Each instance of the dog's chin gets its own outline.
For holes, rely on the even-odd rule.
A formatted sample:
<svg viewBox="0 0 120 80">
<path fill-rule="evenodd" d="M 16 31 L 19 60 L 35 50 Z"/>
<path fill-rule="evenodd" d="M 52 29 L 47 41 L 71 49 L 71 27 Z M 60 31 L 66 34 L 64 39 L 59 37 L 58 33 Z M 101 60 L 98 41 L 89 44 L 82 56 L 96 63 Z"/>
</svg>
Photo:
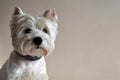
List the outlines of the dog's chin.
<svg viewBox="0 0 120 80">
<path fill-rule="evenodd" d="M 34 53 L 42 56 L 46 56 L 47 54 L 47 50 L 45 48 L 41 47 L 34 47 L 36 48 L 32 51 L 36 51 L 32 54 L 34 54 Z"/>
<path fill-rule="evenodd" d="M 22 55 L 25 55 L 36 56 L 40 57 L 48 55 L 47 54 L 47 50 L 45 48 L 41 47 L 33 47 L 35 48 L 28 49 L 23 51 L 24 53 L 21 52 Z"/>
<path fill-rule="evenodd" d="M 30 51 L 32 57 L 33 56 L 46 56 L 47 54 L 47 50 L 41 47 L 35 47 L 34 49 Z"/>
</svg>

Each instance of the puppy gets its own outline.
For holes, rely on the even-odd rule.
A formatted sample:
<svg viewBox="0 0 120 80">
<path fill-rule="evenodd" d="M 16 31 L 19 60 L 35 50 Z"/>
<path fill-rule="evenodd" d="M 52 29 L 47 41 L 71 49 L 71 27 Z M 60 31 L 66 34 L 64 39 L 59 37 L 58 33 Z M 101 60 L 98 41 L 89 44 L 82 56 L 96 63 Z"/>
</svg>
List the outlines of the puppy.
<svg viewBox="0 0 120 80">
<path fill-rule="evenodd" d="M 48 78 L 46 68 L 46 63 L 44 57 L 49 55 L 54 49 L 55 48 L 55 44 L 54 43 L 56 38 L 58 26 L 58 17 L 56 12 L 55 9 L 50 9 L 45 11 L 42 16 L 35 16 L 35 17 L 25 13 L 18 7 L 15 7 L 15 9 L 13 13 L 12 18 L 10 22 L 11 36 L 12 40 L 12 44 L 14 49 L 11 53 L 9 58 L 3 66 L 1 67 L 0 72 L 0 80 L 48 80 Z"/>
</svg>

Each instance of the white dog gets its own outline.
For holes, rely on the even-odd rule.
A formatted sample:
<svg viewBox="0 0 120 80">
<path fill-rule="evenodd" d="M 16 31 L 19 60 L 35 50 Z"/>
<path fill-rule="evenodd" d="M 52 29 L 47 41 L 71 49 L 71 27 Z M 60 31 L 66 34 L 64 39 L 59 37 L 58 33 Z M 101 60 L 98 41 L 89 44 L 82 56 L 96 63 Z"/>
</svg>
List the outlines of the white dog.
<svg viewBox="0 0 120 80">
<path fill-rule="evenodd" d="M 14 48 L 14 49 L 11 54 L 9 58 L 6 62 L 1 68 L 0 73 L 0 80 L 48 80 L 48 78 L 46 68 L 46 64 L 44 58 L 44 57 L 48 55 L 53 51 L 55 46 L 54 43 L 54 42 L 56 38 L 58 25 L 57 23 L 58 21 L 58 17 L 55 11 L 55 9 L 52 9 L 46 10 L 42 16 L 38 16 L 34 17 L 30 15 L 26 14 L 18 7 L 16 7 L 12 16 L 12 19 L 10 23 L 11 33 L 12 40 L 12 44 Z"/>
</svg>

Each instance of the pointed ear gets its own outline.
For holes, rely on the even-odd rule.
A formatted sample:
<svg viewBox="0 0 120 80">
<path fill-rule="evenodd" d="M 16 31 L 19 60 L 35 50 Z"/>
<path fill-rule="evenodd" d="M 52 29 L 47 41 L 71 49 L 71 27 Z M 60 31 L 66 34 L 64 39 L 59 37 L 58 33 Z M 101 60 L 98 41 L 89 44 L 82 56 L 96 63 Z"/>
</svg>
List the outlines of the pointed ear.
<svg viewBox="0 0 120 80">
<path fill-rule="evenodd" d="M 54 8 L 51 9 L 47 10 L 46 10 L 43 15 L 43 16 L 52 20 L 53 21 L 59 22 L 58 21 L 58 17 L 56 12 Z"/>
<path fill-rule="evenodd" d="M 24 14 L 22 10 L 18 7 L 15 7 L 13 14 L 13 16 L 20 15 Z"/>
</svg>

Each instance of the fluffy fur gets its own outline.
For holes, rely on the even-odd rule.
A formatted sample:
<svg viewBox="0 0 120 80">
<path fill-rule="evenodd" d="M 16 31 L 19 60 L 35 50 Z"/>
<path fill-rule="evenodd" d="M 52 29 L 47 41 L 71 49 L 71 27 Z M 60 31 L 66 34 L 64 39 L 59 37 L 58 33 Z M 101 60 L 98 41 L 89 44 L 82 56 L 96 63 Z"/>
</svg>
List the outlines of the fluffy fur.
<svg viewBox="0 0 120 80">
<path fill-rule="evenodd" d="M 49 55 L 54 49 L 55 45 L 54 44 L 56 38 L 58 25 L 57 23 L 58 21 L 57 13 L 56 15 L 55 9 L 50 9 L 45 11 L 43 15 L 44 16 L 38 16 L 34 17 L 25 13 L 18 7 L 16 7 L 12 16 L 12 20 L 10 22 L 11 35 L 12 39 L 12 44 L 14 48 L 14 49 L 11 54 L 9 58 L 6 62 L 2 67 L 0 71 L 0 80 L 48 80 L 47 72 L 46 69 L 46 65 L 44 57 Z M 31 61 L 24 59 L 17 55 L 17 53 L 18 53 L 24 56 L 28 55 L 31 56 L 36 57 L 34 56 L 41 57 L 40 59 L 35 61 Z M 40 38 L 36 40 L 34 40 L 34 39 L 36 38 Z M 39 40 L 41 41 L 38 41 Z"/>
</svg>

